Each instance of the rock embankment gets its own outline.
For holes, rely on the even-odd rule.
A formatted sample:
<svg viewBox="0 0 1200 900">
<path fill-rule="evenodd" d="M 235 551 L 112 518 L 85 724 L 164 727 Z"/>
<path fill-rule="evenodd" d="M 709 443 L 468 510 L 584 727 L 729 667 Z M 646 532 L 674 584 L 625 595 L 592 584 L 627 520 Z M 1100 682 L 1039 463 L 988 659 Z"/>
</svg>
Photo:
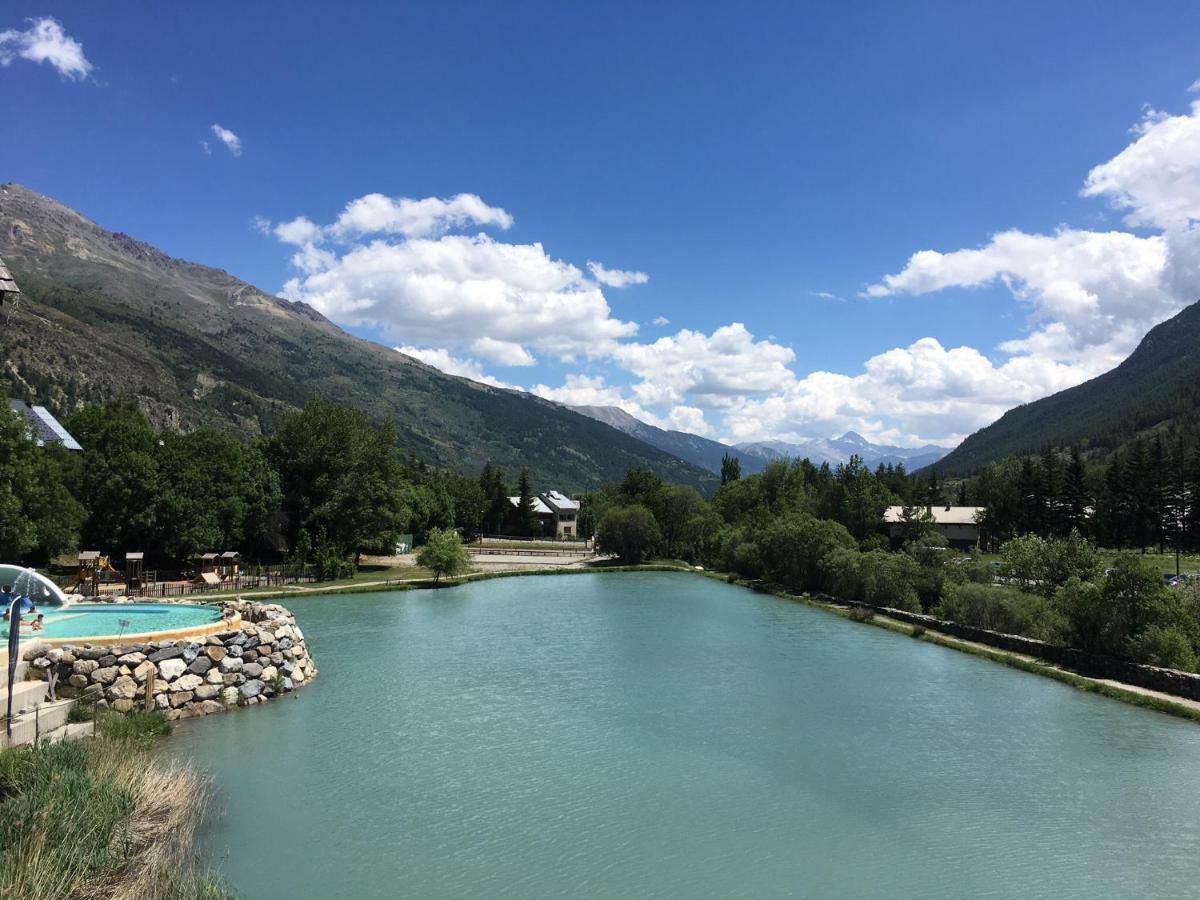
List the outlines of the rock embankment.
<svg viewBox="0 0 1200 900">
<path fill-rule="evenodd" d="M 241 614 L 241 625 L 204 637 L 129 644 L 120 646 L 64 645 L 59 647 L 33 646 L 24 653 L 31 676 L 44 679 L 55 673 L 58 694 L 91 699 L 99 706 L 127 712 L 136 708 L 152 707 L 164 711 L 169 719 L 193 718 L 268 701 L 309 683 L 318 671 L 292 613 L 278 604 L 230 602 L 222 604 L 224 612 Z"/>
</svg>

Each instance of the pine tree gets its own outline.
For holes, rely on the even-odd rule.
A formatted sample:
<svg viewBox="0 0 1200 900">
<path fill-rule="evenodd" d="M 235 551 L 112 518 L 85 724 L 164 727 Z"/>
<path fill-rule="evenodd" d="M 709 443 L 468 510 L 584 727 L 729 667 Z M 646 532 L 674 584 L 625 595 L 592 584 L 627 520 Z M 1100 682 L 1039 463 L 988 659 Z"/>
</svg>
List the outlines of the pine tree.
<svg viewBox="0 0 1200 900">
<path fill-rule="evenodd" d="M 1086 469 L 1080 449 L 1076 447 L 1071 450 L 1070 457 L 1063 476 L 1062 503 L 1063 523 L 1067 532 L 1074 530 L 1084 531 L 1086 524 L 1087 508 L 1090 504 L 1086 486 Z"/>
<path fill-rule="evenodd" d="M 538 524 L 534 509 L 528 470 L 523 468 L 519 479 L 517 516 L 518 528 L 522 536 L 535 536 Z"/>
<path fill-rule="evenodd" d="M 1153 480 L 1144 439 L 1138 437 L 1131 445 L 1126 456 L 1125 491 L 1128 500 L 1127 533 L 1132 545 L 1143 551 L 1153 541 L 1155 532 L 1154 523 Z"/>
<path fill-rule="evenodd" d="M 1161 433 L 1156 433 L 1151 448 L 1149 463 L 1149 484 L 1151 488 L 1150 502 L 1151 530 L 1151 541 L 1158 544 L 1159 553 L 1165 552 L 1165 538 L 1168 530 L 1169 502 L 1168 476 L 1169 462 L 1167 450 Z"/>
<path fill-rule="evenodd" d="M 1200 443 L 1193 450 L 1185 479 L 1187 496 L 1187 513 L 1186 517 L 1187 539 L 1187 545 L 1194 552 L 1200 551 Z"/>
<path fill-rule="evenodd" d="M 1043 452 L 1039 470 L 1041 497 L 1041 503 L 1039 507 L 1040 519 L 1039 533 L 1046 536 L 1063 534 L 1061 493 L 1062 489 L 1061 469 L 1058 455 L 1052 447 L 1047 447 Z"/>
<path fill-rule="evenodd" d="M 721 485 L 740 480 L 741 474 L 740 459 L 727 453 L 722 458 L 720 475 Z"/>
</svg>

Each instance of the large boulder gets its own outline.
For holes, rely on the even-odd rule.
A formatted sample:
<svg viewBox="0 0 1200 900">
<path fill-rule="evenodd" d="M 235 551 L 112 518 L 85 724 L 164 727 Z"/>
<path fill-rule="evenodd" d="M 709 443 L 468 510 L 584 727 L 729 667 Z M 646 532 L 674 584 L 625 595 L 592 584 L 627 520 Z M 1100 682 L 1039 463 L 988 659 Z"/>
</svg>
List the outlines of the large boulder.
<svg viewBox="0 0 1200 900">
<path fill-rule="evenodd" d="M 95 669 L 91 674 L 92 680 L 102 684 L 111 684 L 116 680 L 119 674 L 118 669 L 114 664 L 109 666 Z"/>
<path fill-rule="evenodd" d="M 261 680 L 256 679 L 252 679 L 247 681 L 239 687 L 239 691 L 242 697 L 248 699 L 258 697 L 264 690 L 266 686 Z"/>
<path fill-rule="evenodd" d="M 131 700 L 137 696 L 139 692 L 139 687 L 136 681 L 132 677 L 126 676 L 121 676 L 115 680 L 113 684 L 109 687 L 106 693 L 110 700 L 126 699 Z"/>
<path fill-rule="evenodd" d="M 171 692 L 178 692 L 185 691 L 192 692 L 205 682 L 200 675 L 189 673 L 180 676 L 171 684 L 170 688 Z"/>
<path fill-rule="evenodd" d="M 184 673 L 188 664 L 180 657 L 172 657 L 158 663 L 159 673 L 162 678 L 168 681 L 172 681 Z M 153 655 L 149 658 L 153 659 Z"/>
</svg>

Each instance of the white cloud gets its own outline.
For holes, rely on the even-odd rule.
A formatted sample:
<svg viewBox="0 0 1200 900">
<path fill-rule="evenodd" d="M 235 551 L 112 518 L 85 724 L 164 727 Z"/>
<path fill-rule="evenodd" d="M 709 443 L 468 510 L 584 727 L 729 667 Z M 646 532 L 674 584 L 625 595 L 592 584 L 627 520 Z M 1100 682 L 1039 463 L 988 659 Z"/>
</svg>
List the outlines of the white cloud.
<svg viewBox="0 0 1200 900">
<path fill-rule="evenodd" d="M 810 293 L 811 295 L 819 299 L 836 302 L 846 302 L 844 297 L 826 291 L 815 291 Z"/>
<path fill-rule="evenodd" d="M 1125 232 L 1090 232 L 1064 228 L 1052 235 L 1027 234 L 1016 230 L 999 233 L 984 247 L 943 253 L 929 249 L 913 254 L 904 269 L 865 289 L 870 298 L 901 294 L 919 295 L 951 288 L 975 288 L 999 282 L 1031 307 L 1031 323 L 1058 323 L 1052 344 L 1035 331 L 1026 347 L 1018 340 L 1000 348 L 1008 353 L 1027 352 L 1036 346 L 1045 351 L 1054 348 L 1054 359 L 1069 360 L 1105 347 L 1116 353 L 1128 353 L 1148 328 L 1179 310 L 1181 304 L 1164 288 L 1163 277 L 1167 267 L 1168 243 L 1162 236 L 1139 237 Z"/>
<path fill-rule="evenodd" d="M 371 193 L 349 203 L 331 228 L 331 233 L 340 238 L 350 238 L 376 233 L 401 235 L 408 238 L 437 236 L 468 225 L 491 226 L 507 229 L 513 224 L 513 217 L 501 208 L 489 206 L 478 195 L 462 193 L 446 199 L 432 197 L 423 199 L 391 198 L 379 193 Z"/>
<path fill-rule="evenodd" d="M 455 357 L 446 349 L 399 346 L 394 348 L 398 352 L 414 358 L 447 374 L 461 377 L 500 388 L 512 388 L 514 387 L 485 373 L 478 362 L 471 359 Z"/>
<path fill-rule="evenodd" d="M 214 123 L 211 127 L 212 132 L 230 152 L 234 156 L 240 156 L 242 152 L 242 142 L 238 135 L 223 126 Z"/>
<path fill-rule="evenodd" d="M 1125 220 L 1128 225 L 1168 229 L 1186 227 L 1200 218 L 1200 100 L 1192 103 L 1189 113 L 1175 116 L 1150 110 L 1136 130 L 1137 139 L 1109 161 L 1095 167 L 1089 173 L 1082 191 L 1085 197 L 1107 197 L 1115 208 L 1128 210 Z"/>
<path fill-rule="evenodd" d="M 717 329 L 710 335 L 686 329 L 649 343 L 624 342 L 612 347 L 611 356 L 619 366 L 643 380 L 633 388 L 636 395 L 644 404 L 662 406 L 684 403 L 710 409 L 727 407 L 735 397 L 772 392 L 795 377 L 789 367 L 795 356 L 791 349 L 769 341 L 756 341 L 742 323 L 733 323 Z"/>
<path fill-rule="evenodd" d="M 636 333 L 637 325 L 614 318 L 601 290 L 572 265 L 548 256 L 541 244 L 507 244 L 482 234 L 474 236 L 446 235 L 436 239 L 409 239 L 394 244 L 382 240 L 353 245 L 340 256 L 309 244 L 292 260 L 304 274 L 286 283 L 283 293 L 290 299 L 305 301 L 340 323 L 373 325 L 413 343 L 470 346 L 483 339 L 509 344 L 508 359 L 519 358 L 518 348 L 532 348 L 564 358 L 602 353 L 612 342 Z"/>
<path fill-rule="evenodd" d="M 12 29 L 0 31 L 0 66 L 8 66 L 17 58 L 37 63 L 49 63 L 62 77 L 74 80 L 85 80 L 95 67 L 85 57 L 81 43 L 66 34 L 61 24 L 53 18 L 42 17 L 28 20 L 30 27 L 23 31 Z"/>
<path fill-rule="evenodd" d="M 536 365 L 536 359 L 522 346 L 518 343 L 498 340 L 488 337 L 483 337 L 474 341 L 470 346 L 473 352 L 500 365 L 520 367 Z"/>
<path fill-rule="evenodd" d="M 212 151 L 211 146 L 207 140 L 201 140 L 199 143 L 203 150 L 207 155 L 211 155 Z"/>
<path fill-rule="evenodd" d="M 604 285 L 615 288 L 622 288 L 630 285 L 647 283 L 649 279 L 648 274 L 638 271 L 631 271 L 607 268 L 597 261 L 587 261 L 587 267 L 595 280 Z"/>
<path fill-rule="evenodd" d="M 656 326 L 665 326 L 670 324 L 670 320 L 666 317 L 661 315 L 653 318 L 652 324 Z"/>
<path fill-rule="evenodd" d="M 1068 365 L 1027 356 L 1016 357 L 998 366 L 972 347 L 946 348 L 933 338 L 923 338 L 904 348 L 892 349 L 868 359 L 862 372 L 854 376 L 818 371 L 791 382 L 769 396 L 737 403 L 726 415 L 727 430 L 738 440 L 752 440 L 770 436 L 789 440 L 856 430 L 873 440 L 912 445 L 932 439 L 949 445 L 993 421 L 1013 406 L 1073 385 L 1104 370 L 1102 365 Z"/>
<path fill-rule="evenodd" d="M 306 244 L 320 242 L 322 235 L 322 229 L 306 217 L 300 216 L 292 220 L 276 224 L 270 231 L 282 242 L 302 247 Z"/>
</svg>

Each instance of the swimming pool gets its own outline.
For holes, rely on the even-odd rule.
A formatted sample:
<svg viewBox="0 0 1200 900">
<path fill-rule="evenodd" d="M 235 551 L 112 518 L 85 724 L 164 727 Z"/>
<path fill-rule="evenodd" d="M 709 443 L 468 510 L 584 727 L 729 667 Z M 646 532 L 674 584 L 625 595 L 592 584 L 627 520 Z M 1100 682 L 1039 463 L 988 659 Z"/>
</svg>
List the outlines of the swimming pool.
<svg viewBox="0 0 1200 900">
<path fill-rule="evenodd" d="M 22 629 L 22 639 L 115 636 L 167 631 L 204 625 L 215 622 L 220 618 L 220 610 L 214 606 L 175 604 L 80 604 L 44 609 L 46 627 L 40 633 Z"/>
</svg>

